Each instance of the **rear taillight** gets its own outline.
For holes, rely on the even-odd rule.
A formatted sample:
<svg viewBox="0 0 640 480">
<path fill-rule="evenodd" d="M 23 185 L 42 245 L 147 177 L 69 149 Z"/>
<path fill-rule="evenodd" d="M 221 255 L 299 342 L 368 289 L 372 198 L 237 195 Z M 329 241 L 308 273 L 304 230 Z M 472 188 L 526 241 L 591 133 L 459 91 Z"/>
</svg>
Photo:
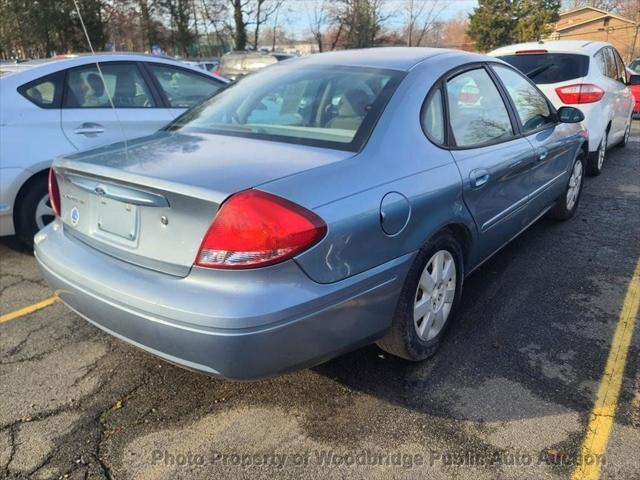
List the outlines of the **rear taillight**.
<svg viewBox="0 0 640 480">
<path fill-rule="evenodd" d="M 49 171 L 48 184 L 48 190 L 51 206 L 56 216 L 61 216 L 61 211 L 60 204 L 61 206 L 59 188 L 57 179 L 55 171 L 52 166 Z"/>
<path fill-rule="evenodd" d="M 598 101 L 603 97 L 605 93 L 603 89 L 593 84 L 575 84 L 556 88 L 556 92 L 561 101 L 566 104 L 578 104 L 593 103 Z"/>
<path fill-rule="evenodd" d="M 274 264 L 290 258 L 314 245 L 325 235 L 327 228 L 325 223 L 314 213 L 281 197 L 257 190 L 246 190 L 230 197 L 222 206 L 216 215 L 202 242 L 195 264 L 204 267 L 232 269 L 252 268 Z"/>
</svg>

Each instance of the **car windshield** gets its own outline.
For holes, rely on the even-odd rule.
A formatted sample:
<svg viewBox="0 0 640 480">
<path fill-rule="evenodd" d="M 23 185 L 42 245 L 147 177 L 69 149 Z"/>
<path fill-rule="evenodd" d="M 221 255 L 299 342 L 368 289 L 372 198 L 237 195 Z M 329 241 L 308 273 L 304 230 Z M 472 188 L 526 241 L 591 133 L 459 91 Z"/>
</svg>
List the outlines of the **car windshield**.
<svg viewBox="0 0 640 480">
<path fill-rule="evenodd" d="M 553 53 L 542 53 L 540 54 L 520 54 L 500 56 L 499 58 L 510 64 L 521 71 L 537 84 L 549 84 L 562 82 L 582 77 L 588 74 L 589 60 L 589 56 L 577 54 Z"/>
<path fill-rule="evenodd" d="M 640 59 L 638 60 L 634 60 L 634 61 L 630 63 L 629 68 L 633 71 L 639 74 L 640 74 Z"/>
<path fill-rule="evenodd" d="M 243 79 L 182 116 L 168 126 L 168 130 L 196 131 L 309 145 L 354 151 L 358 151 L 366 141 L 383 109 L 404 74 L 400 71 L 338 66 L 307 67 L 287 66 L 286 62 L 276 67 L 271 67 Z"/>
</svg>

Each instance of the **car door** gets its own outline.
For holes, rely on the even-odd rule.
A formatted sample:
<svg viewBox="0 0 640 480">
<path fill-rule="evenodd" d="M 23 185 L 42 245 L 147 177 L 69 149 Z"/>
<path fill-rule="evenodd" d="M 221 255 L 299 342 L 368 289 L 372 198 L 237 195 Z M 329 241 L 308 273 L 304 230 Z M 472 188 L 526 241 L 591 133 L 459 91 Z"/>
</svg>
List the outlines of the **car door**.
<svg viewBox="0 0 640 480">
<path fill-rule="evenodd" d="M 599 67 L 601 68 L 603 76 L 602 80 L 604 83 L 605 96 L 603 100 L 607 102 L 610 112 L 610 116 L 611 126 L 609 131 L 608 144 L 612 145 L 618 141 L 622 136 L 626 127 L 627 118 L 622 118 L 622 106 L 624 94 L 626 87 L 624 84 L 618 81 L 618 71 L 613 50 L 609 47 L 605 47 L 596 55 L 600 55 Z"/>
<path fill-rule="evenodd" d="M 171 65 L 147 62 L 145 67 L 156 84 L 173 117 L 177 117 L 190 108 L 224 88 L 226 84 L 210 75 Z"/>
<path fill-rule="evenodd" d="M 154 133 L 173 119 L 167 108 L 163 106 L 161 100 L 146 81 L 136 62 L 100 62 L 100 72 L 95 63 L 69 69 L 66 74 L 61 123 L 64 134 L 77 149 L 83 150 L 124 140 L 129 140 Z"/>
<path fill-rule="evenodd" d="M 492 253 L 507 242 L 527 225 L 526 207 L 531 189 L 531 172 L 536 162 L 535 153 L 530 143 L 524 138 L 518 136 L 515 127 L 515 119 L 486 67 L 479 65 L 450 76 L 446 82 L 446 102 L 451 140 L 451 151 L 462 178 L 464 200 L 476 222 L 480 239 L 480 256 L 484 257 Z"/>
<path fill-rule="evenodd" d="M 571 132 L 575 127 L 559 123 L 556 115 L 547 99 L 531 81 L 511 67 L 494 63 L 491 67 L 505 90 L 515 111 L 519 129 L 532 146 L 536 156 L 530 175 L 532 189 L 529 201 L 531 206 L 530 211 L 534 217 L 548 207 L 564 191 L 566 174 L 573 163 L 576 153 L 576 145 Z"/>
<path fill-rule="evenodd" d="M 635 101 L 631 90 L 628 86 L 628 74 L 621 56 L 615 48 L 611 48 L 616 62 L 618 74 L 617 80 L 620 86 L 620 113 L 622 125 L 622 136 L 625 133 L 633 107 Z"/>
</svg>

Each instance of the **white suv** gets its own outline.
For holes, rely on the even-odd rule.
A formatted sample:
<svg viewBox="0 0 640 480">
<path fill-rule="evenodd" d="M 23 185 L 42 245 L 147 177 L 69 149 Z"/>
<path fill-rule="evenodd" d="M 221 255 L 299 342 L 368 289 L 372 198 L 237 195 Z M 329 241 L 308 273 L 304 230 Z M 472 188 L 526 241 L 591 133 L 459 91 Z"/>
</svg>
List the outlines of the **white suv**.
<svg viewBox="0 0 640 480">
<path fill-rule="evenodd" d="M 579 107 L 586 117 L 584 123 L 588 131 L 589 139 L 589 158 L 586 170 L 592 175 L 600 174 L 608 147 L 618 144 L 623 146 L 627 143 L 631 127 L 634 99 L 628 87 L 624 63 L 613 46 L 605 42 L 565 40 L 567 41 L 556 41 L 524 43 L 500 48 L 488 53 L 507 62 L 525 73 L 547 96 L 557 109 L 566 105 Z"/>
</svg>

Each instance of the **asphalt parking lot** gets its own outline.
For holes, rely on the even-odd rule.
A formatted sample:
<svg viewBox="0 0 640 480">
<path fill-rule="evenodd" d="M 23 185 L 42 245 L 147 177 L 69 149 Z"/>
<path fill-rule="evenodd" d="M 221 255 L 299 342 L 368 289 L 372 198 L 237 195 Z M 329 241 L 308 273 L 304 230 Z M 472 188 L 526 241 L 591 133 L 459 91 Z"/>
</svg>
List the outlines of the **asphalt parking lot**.
<svg viewBox="0 0 640 480">
<path fill-rule="evenodd" d="M 275 475 L 286 478 L 454 478 L 493 479 L 570 478 L 590 426 L 590 417 L 609 357 L 620 363 L 621 350 L 609 355 L 640 254 L 640 121 L 635 121 L 631 143 L 624 149 L 611 149 L 602 176 L 587 180 L 577 217 L 563 224 L 543 219 L 466 280 L 461 318 L 450 329 L 441 351 L 427 363 L 409 364 L 382 353 L 373 345 L 312 369 L 261 382 L 241 383 L 215 379 L 177 368 L 110 337 L 85 322 L 59 303 L 0 322 L 0 478 L 270 478 Z M 597 433 L 609 443 L 601 460 L 601 478 L 639 479 L 640 471 L 640 322 L 636 322 L 626 361 L 610 431 Z M 0 240 L 0 316 L 17 311 L 52 296 L 42 280 L 32 255 L 11 238 Z"/>
</svg>

